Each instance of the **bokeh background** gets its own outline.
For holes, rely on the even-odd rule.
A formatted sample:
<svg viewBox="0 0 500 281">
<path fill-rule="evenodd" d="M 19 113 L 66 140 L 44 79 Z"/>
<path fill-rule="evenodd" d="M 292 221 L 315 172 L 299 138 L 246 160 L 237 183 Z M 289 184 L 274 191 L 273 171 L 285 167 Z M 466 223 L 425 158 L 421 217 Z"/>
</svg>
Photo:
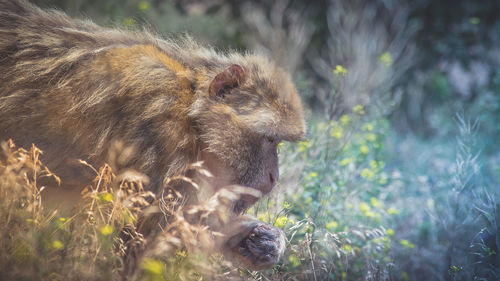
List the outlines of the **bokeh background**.
<svg viewBox="0 0 500 281">
<path fill-rule="evenodd" d="M 264 272 L 241 272 L 241 279 L 277 280 L 500 280 L 500 189 L 500 2 L 480 0 L 336 0 L 326 1 L 290 0 L 264 1 L 210 0 L 206 1 L 114 0 L 35 0 L 38 6 L 61 9 L 75 17 L 91 19 L 102 25 L 137 30 L 153 30 L 165 38 L 187 33 L 197 40 L 222 50 L 253 51 L 267 55 L 291 73 L 306 106 L 308 127 L 307 137 L 299 143 L 280 145 L 281 182 L 272 195 L 248 212 L 285 230 L 290 244 L 279 266 Z M 150 280 L 163 280 L 153 272 Z"/>
</svg>

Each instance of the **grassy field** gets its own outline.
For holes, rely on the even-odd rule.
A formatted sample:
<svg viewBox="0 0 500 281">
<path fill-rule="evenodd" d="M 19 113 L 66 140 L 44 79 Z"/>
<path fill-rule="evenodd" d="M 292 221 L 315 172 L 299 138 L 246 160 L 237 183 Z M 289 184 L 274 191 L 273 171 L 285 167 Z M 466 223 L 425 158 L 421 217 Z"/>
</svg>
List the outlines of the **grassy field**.
<svg viewBox="0 0 500 281">
<path fill-rule="evenodd" d="M 362 106 L 355 106 L 350 113 L 331 121 L 310 119 L 307 139 L 295 144 L 285 143 L 280 146 L 282 180 L 274 192 L 247 212 L 284 230 L 287 235 L 288 248 L 280 263 L 270 270 L 254 272 L 234 268 L 214 247 L 213 234 L 202 224 L 190 223 L 185 217 L 185 210 L 167 197 L 157 197 L 143 188 L 144 177 L 139 173 L 130 171 L 116 176 L 108 165 L 96 169 L 94 184 L 85 188 L 80 206 L 71 212 L 46 209 L 41 202 L 45 190 L 38 182 L 45 177 L 57 178 L 38 160 L 42 152 L 34 146 L 28 151 L 17 147 L 11 142 L 3 143 L 0 160 L 0 215 L 3 221 L 0 231 L 1 238 L 0 275 L 10 280 L 108 280 L 120 278 L 120 271 L 130 263 L 138 267 L 128 278 L 134 280 L 423 280 L 420 278 L 463 280 L 480 276 L 489 280 L 497 275 L 495 241 L 497 210 L 495 190 L 485 185 L 481 167 L 474 144 L 474 134 L 478 123 L 471 123 L 458 116 L 459 138 L 448 143 L 419 145 L 413 140 L 400 138 L 390 131 L 390 123 L 383 117 L 370 116 Z M 144 237 L 139 230 L 145 213 L 160 213 L 169 219 L 170 224 L 157 235 Z M 208 204 L 192 207 L 191 211 L 211 216 L 223 216 L 229 201 L 217 199 Z M 137 260 L 124 260 L 124 254 L 135 250 L 146 251 L 144 257 Z"/>
</svg>

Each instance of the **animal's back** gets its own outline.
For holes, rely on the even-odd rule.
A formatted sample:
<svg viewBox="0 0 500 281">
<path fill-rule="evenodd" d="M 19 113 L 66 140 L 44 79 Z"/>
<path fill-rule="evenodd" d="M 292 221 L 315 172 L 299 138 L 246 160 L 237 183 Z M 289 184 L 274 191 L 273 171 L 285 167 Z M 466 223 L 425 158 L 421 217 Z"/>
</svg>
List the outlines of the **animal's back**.
<svg viewBox="0 0 500 281">
<path fill-rule="evenodd" d="M 75 20 L 58 11 L 45 11 L 26 2 L 7 0 L 0 3 L 0 140 L 11 138 L 20 146 L 27 147 L 34 143 L 46 152 L 45 161 L 63 177 L 81 173 L 82 167 L 74 164 L 76 159 L 84 159 L 101 166 L 111 140 L 119 138 L 126 139 L 144 155 L 142 159 L 131 160 L 143 171 L 174 160 L 167 157 L 156 158 L 168 148 L 168 143 L 151 128 L 163 119 L 168 126 L 168 120 L 159 114 L 173 114 L 168 110 L 178 103 L 178 92 L 192 96 L 182 88 L 190 85 L 183 85 L 176 75 L 174 68 L 181 64 L 164 52 L 170 52 L 168 43 L 155 38 L 149 34 L 102 28 L 89 21 Z M 171 121 L 172 128 L 180 135 L 187 125 Z M 150 112 L 148 116 L 141 116 L 151 108 L 163 107 L 164 111 Z M 172 140 L 172 150 L 177 149 Z M 163 45 L 161 52 L 158 43 Z"/>
</svg>

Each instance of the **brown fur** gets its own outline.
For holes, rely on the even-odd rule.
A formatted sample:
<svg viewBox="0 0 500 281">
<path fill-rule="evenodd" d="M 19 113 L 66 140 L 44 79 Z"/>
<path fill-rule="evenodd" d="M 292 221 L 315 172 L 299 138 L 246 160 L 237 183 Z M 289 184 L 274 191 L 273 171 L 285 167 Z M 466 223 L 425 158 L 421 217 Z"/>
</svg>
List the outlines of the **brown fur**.
<svg viewBox="0 0 500 281">
<path fill-rule="evenodd" d="M 83 185 L 81 166 L 76 167 L 72 164 L 75 159 L 82 159 L 96 166 L 103 165 L 113 140 L 120 140 L 135 148 L 135 154 L 128 165 L 150 176 L 150 188 L 158 192 L 166 178 L 183 173 L 188 165 L 198 160 L 205 160 L 218 163 L 221 177 L 228 178 L 223 184 L 241 184 L 268 193 L 278 176 L 271 173 L 271 185 L 262 189 L 275 162 L 263 148 L 267 139 L 275 145 L 282 140 L 294 141 L 303 137 L 305 127 L 300 99 L 288 75 L 266 58 L 255 54 L 221 53 L 201 46 L 189 39 L 174 41 L 160 39 L 146 32 L 139 33 L 99 27 L 91 22 L 71 19 L 58 11 L 44 11 L 25 2 L 0 0 L 0 139 L 13 138 L 18 145 L 27 147 L 33 142 L 45 152 L 43 161 L 63 179 L 63 185 Z"/>
</svg>

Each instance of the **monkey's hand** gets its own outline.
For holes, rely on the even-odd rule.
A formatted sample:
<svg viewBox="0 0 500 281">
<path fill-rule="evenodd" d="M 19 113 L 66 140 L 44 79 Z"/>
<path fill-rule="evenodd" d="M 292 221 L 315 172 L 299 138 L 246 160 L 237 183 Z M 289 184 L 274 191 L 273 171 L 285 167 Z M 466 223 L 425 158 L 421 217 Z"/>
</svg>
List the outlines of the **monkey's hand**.
<svg viewBox="0 0 500 281">
<path fill-rule="evenodd" d="M 264 223 L 260 221 L 243 216 L 244 218 L 240 219 L 234 229 L 238 229 L 237 233 L 230 237 L 226 244 L 228 254 L 233 260 L 238 262 L 240 266 L 245 267 L 251 270 L 260 270 L 269 268 L 278 262 L 285 249 L 285 235 L 280 229 Z"/>
</svg>

